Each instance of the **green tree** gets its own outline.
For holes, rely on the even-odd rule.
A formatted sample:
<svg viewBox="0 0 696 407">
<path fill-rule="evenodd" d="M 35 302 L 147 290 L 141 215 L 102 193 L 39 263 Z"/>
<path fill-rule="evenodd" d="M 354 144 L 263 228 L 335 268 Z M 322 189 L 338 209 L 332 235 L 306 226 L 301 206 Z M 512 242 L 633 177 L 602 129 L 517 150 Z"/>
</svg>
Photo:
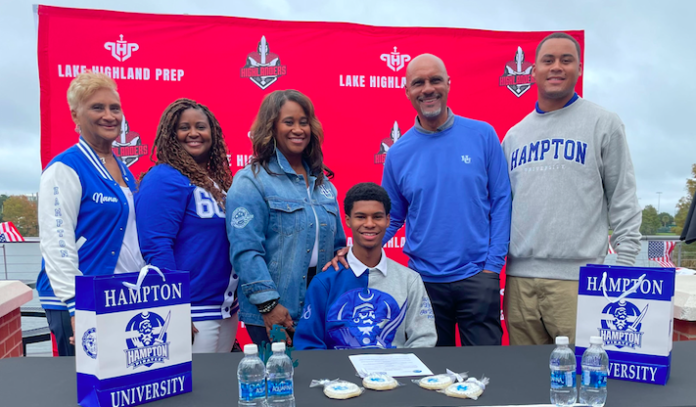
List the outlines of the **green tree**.
<svg viewBox="0 0 696 407">
<path fill-rule="evenodd" d="M 9 198 L 9 196 L 4 194 L 3 194 L 1 195 L 0 196 L 0 222 L 3 222 L 3 210 L 5 201 Z"/>
<path fill-rule="evenodd" d="M 672 228 L 672 232 L 678 235 L 681 235 L 691 203 L 692 199 L 696 190 L 696 164 L 693 164 L 692 169 L 692 178 L 686 179 L 686 187 L 687 195 L 681 198 L 676 206 L 677 210 L 677 213 L 674 218 L 674 222 L 676 226 Z"/>
<path fill-rule="evenodd" d="M 673 216 L 666 212 L 663 212 L 658 215 L 662 227 L 665 227 L 669 225 L 673 222 L 674 218 Z"/>
<path fill-rule="evenodd" d="M 642 223 L 640 229 L 641 235 L 654 235 L 658 232 L 656 231 L 661 227 L 661 223 L 656 209 L 651 205 L 647 205 L 642 212 Z"/>
<path fill-rule="evenodd" d="M 38 212 L 37 203 L 29 200 L 28 197 L 21 195 L 9 197 L 4 203 L 4 208 L 3 215 L 4 221 L 12 222 L 21 234 L 25 237 L 35 237 L 39 236 L 38 231 Z"/>
</svg>

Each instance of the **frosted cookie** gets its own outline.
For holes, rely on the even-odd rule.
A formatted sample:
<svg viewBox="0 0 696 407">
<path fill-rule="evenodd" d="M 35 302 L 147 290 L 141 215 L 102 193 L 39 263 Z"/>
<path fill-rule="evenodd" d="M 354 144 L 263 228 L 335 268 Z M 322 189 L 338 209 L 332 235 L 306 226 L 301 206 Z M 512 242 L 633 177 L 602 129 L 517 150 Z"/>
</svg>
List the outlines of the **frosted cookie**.
<svg viewBox="0 0 696 407">
<path fill-rule="evenodd" d="M 466 398 L 470 398 L 476 400 L 481 396 L 484 390 L 487 383 L 488 383 L 488 379 L 484 378 L 480 381 L 474 378 L 469 378 L 468 380 L 462 383 L 457 383 L 453 384 L 446 388 L 445 393 L 446 395 L 451 397 Z"/>
<path fill-rule="evenodd" d="M 385 374 L 371 374 L 363 379 L 363 383 L 364 387 L 374 390 L 388 390 L 398 387 L 398 382 L 393 378 Z"/>
<path fill-rule="evenodd" d="M 326 396 L 333 399 L 346 399 L 358 396 L 362 393 L 361 389 L 355 384 L 350 382 L 344 381 L 337 381 L 326 385 L 323 390 Z"/>
<path fill-rule="evenodd" d="M 454 380 L 452 376 L 443 374 L 440 375 L 430 376 L 423 378 L 419 381 L 419 386 L 427 389 L 434 390 L 443 389 L 452 384 Z"/>
</svg>

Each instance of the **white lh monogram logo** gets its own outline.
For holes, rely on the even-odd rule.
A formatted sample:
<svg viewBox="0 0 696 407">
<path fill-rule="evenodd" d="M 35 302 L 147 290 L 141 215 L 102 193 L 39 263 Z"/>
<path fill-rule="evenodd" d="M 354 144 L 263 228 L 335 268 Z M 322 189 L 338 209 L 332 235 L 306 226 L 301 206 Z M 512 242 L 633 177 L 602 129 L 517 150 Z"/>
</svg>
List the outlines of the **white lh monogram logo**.
<svg viewBox="0 0 696 407">
<path fill-rule="evenodd" d="M 463 155 L 462 158 L 462 162 L 467 163 L 465 164 L 470 164 L 471 160 L 471 158 L 467 155 Z"/>
<path fill-rule="evenodd" d="M 389 54 L 382 54 L 380 57 L 381 60 L 386 61 L 387 66 L 394 71 L 398 71 L 404 67 L 406 62 L 410 61 L 411 59 L 410 55 L 402 54 L 397 51 L 397 47 L 394 47 L 394 51 Z"/>
<path fill-rule="evenodd" d="M 120 35 L 120 40 L 113 42 L 108 42 L 104 44 L 105 49 L 110 50 L 113 57 L 119 61 L 123 62 L 130 58 L 133 52 L 137 51 L 139 49 L 139 45 L 135 43 L 129 43 L 123 40 L 123 35 Z"/>
</svg>

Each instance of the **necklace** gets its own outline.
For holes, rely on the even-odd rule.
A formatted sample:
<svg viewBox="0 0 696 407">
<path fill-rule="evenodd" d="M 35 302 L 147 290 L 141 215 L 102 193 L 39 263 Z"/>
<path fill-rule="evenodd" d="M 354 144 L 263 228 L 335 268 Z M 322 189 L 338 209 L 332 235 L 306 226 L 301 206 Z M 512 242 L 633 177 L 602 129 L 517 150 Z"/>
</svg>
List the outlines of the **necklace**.
<svg viewBox="0 0 696 407">
<path fill-rule="evenodd" d="M 103 157 L 99 156 L 99 158 L 103 165 L 106 165 L 106 161 L 105 157 Z"/>
</svg>

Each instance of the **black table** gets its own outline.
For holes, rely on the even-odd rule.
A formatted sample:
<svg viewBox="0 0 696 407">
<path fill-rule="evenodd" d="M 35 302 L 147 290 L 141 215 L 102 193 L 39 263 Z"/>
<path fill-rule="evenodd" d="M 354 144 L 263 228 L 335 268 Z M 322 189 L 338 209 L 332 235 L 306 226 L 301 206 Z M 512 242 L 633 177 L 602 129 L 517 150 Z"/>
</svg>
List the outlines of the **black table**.
<svg viewBox="0 0 696 407">
<path fill-rule="evenodd" d="M 306 351 L 293 353 L 293 357 L 301 362 L 295 373 L 295 394 L 297 406 L 377 406 L 381 407 L 430 406 L 464 406 L 549 404 L 549 377 L 548 358 L 554 346 L 442 348 L 380 351 Z M 446 368 L 458 371 L 468 371 L 471 376 L 485 375 L 492 380 L 480 400 L 456 399 L 418 387 L 405 378 L 397 379 L 407 385 L 390 391 L 380 392 L 367 390 L 359 397 L 347 400 L 330 400 L 324 396 L 321 388 L 308 388 L 312 379 L 337 378 L 360 383 L 347 355 L 363 353 L 390 353 L 413 352 L 435 373 L 444 372 Z M 37 358 L 0 359 L 0 406 L 76 406 L 76 382 L 74 358 Z M 607 407 L 631 406 L 669 407 L 696 406 L 696 342 L 676 342 L 673 351 L 671 378 L 666 386 L 653 385 L 609 379 Z M 237 405 L 237 390 L 236 369 L 242 353 L 196 355 L 193 358 L 193 392 L 148 404 L 148 406 L 216 406 L 233 407 Z"/>
</svg>

